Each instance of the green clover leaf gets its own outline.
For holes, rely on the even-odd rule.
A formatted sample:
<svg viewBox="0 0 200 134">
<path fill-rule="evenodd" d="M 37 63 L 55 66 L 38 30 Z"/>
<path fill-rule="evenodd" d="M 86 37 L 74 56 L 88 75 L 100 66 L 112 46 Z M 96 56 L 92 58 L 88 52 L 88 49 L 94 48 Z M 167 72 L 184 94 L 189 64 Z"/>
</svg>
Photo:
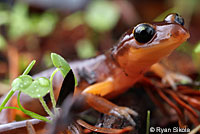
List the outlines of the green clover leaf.
<svg viewBox="0 0 200 134">
<path fill-rule="evenodd" d="M 64 78 L 69 71 L 70 69 L 70 67 L 69 65 L 64 58 L 59 55 L 55 53 L 51 53 L 51 58 L 54 65 L 56 67 L 60 70 Z"/>
<path fill-rule="evenodd" d="M 51 58 L 53 63 L 55 67 L 59 69 L 59 70 L 62 74 L 64 78 L 65 78 L 65 77 L 70 70 L 71 69 L 69 65 L 65 59 L 59 55 L 55 53 L 51 53 Z M 77 84 L 77 80 L 75 76 L 75 87 Z"/>
<path fill-rule="evenodd" d="M 44 96 L 49 92 L 50 88 L 50 83 L 49 79 L 48 79 L 44 77 L 40 77 L 34 80 L 33 80 L 31 76 L 27 75 L 22 75 L 20 76 L 14 80 L 12 84 L 12 88 L 13 90 L 17 90 L 21 91 L 26 94 L 33 98 L 39 98 Z"/>
</svg>

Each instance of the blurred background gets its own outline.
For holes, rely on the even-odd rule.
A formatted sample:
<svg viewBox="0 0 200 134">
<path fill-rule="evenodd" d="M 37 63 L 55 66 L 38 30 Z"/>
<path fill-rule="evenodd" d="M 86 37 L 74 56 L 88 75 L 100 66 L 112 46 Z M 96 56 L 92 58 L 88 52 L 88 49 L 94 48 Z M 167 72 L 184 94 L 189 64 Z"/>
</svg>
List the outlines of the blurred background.
<svg viewBox="0 0 200 134">
<path fill-rule="evenodd" d="M 88 58 L 101 54 L 114 45 L 125 31 L 141 22 L 161 21 L 168 13 L 178 13 L 184 17 L 186 26 L 189 30 L 191 34 L 190 39 L 176 50 L 187 55 L 194 65 L 197 72 L 200 72 L 200 4 L 200 0 L 119 0 L 0 0 L 0 93 L 1 95 L 5 93 L 10 89 L 9 84 L 12 80 L 22 73 L 22 72 L 33 59 L 37 59 L 37 62 L 31 73 L 34 74 L 52 66 L 50 57 L 50 53 L 54 52 L 59 54 L 66 58 L 68 62 L 74 60 Z"/>
</svg>

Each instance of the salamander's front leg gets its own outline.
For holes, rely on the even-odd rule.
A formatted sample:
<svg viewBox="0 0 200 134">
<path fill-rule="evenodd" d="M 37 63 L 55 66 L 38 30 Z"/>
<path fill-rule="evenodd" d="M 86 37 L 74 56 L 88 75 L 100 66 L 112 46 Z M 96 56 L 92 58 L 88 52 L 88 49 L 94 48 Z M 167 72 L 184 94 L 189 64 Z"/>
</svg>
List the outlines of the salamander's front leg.
<svg viewBox="0 0 200 134">
<path fill-rule="evenodd" d="M 94 108 L 96 110 L 103 113 L 120 117 L 121 118 L 126 118 L 134 127 L 136 124 L 130 115 L 137 116 L 138 114 L 133 110 L 129 108 L 125 107 L 121 107 L 114 104 L 102 97 L 100 96 L 105 96 L 114 92 L 116 92 L 114 84 L 112 78 L 108 78 L 108 79 L 102 82 L 100 82 L 96 84 L 94 84 L 86 88 L 82 93 L 82 95 L 84 95 L 86 99 L 87 104 Z"/>
<path fill-rule="evenodd" d="M 117 116 L 121 118 L 125 118 L 134 126 L 136 125 L 135 121 L 132 119 L 131 114 L 132 116 L 136 116 L 139 114 L 133 110 L 127 107 L 121 107 L 114 104 L 107 100 L 102 97 L 100 97 L 90 93 L 83 93 L 84 97 L 85 96 L 87 104 L 91 106 L 93 108 L 98 111 L 106 114 L 111 115 Z"/>
<path fill-rule="evenodd" d="M 162 78 L 162 82 L 165 83 L 169 84 L 175 91 L 177 87 L 176 86 L 176 82 L 180 82 L 183 81 L 187 83 L 191 83 L 192 81 L 192 79 L 187 76 L 186 76 L 182 74 L 171 71 L 167 69 L 162 65 L 159 63 L 157 63 L 151 66 L 151 71 L 152 71 L 156 74 Z"/>
</svg>

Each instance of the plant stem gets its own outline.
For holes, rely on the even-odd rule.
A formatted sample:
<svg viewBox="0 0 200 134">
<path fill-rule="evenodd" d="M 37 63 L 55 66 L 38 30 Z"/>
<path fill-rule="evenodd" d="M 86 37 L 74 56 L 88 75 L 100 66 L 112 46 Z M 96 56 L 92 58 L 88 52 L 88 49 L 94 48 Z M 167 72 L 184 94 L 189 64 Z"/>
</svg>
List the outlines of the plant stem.
<svg viewBox="0 0 200 134">
<path fill-rule="evenodd" d="M 14 92 L 16 92 L 11 89 L 5 98 L 0 106 L 0 113 L 8 101 L 14 93 Z M 27 75 L 30 71 L 34 65 L 36 61 L 34 59 L 28 66 L 25 70 L 22 75 Z"/>
<path fill-rule="evenodd" d="M 20 102 L 20 96 L 21 92 L 20 90 L 18 94 L 17 101 L 18 105 L 22 112 L 23 112 L 33 118 L 34 118 L 48 122 L 51 122 L 51 120 L 47 119 L 47 118 L 35 113 L 28 110 L 24 109 Z"/>
<path fill-rule="evenodd" d="M 14 92 L 16 92 L 11 89 L 5 98 L 0 106 L 0 112 L 1 112 L 3 108 L 6 104 L 10 98 L 14 93 Z"/>
<path fill-rule="evenodd" d="M 53 78 L 54 76 L 59 70 L 57 67 L 52 74 L 50 78 L 50 86 L 51 84 L 50 91 L 50 96 L 52 104 L 55 114 L 56 116 L 58 113 L 58 112 L 56 108 L 56 101 L 54 96 L 53 87 Z"/>
<path fill-rule="evenodd" d="M 42 105 L 45 110 L 53 120 L 54 116 L 52 112 L 51 112 L 43 98 L 44 97 L 40 97 L 39 99 Z"/>
<path fill-rule="evenodd" d="M 36 62 L 36 60 L 33 60 L 28 66 L 25 70 L 22 75 L 27 75 L 30 71 Z"/>
<path fill-rule="evenodd" d="M 150 110 L 147 111 L 147 116 L 146 129 L 146 134 L 149 134 L 150 124 Z"/>
<path fill-rule="evenodd" d="M 14 109 L 22 111 L 21 110 L 21 109 L 17 107 L 6 106 L 8 107 L 3 107 L 3 109 Z"/>
</svg>

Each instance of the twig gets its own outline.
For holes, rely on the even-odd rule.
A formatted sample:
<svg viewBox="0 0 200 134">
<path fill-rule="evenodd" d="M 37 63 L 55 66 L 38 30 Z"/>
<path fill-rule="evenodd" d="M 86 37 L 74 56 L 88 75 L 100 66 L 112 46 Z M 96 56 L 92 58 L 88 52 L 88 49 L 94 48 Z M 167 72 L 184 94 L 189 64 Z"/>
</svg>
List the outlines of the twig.
<svg viewBox="0 0 200 134">
<path fill-rule="evenodd" d="M 197 126 L 197 127 L 192 130 L 189 134 L 196 134 L 200 129 L 200 125 Z"/>
<path fill-rule="evenodd" d="M 16 122 L 9 123 L 0 125 L 0 132 L 4 132 L 16 129 L 26 127 L 26 122 L 28 121 L 32 123 L 34 125 L 41 123 L 45 123 L 46 122 L 36 119 L 30 119 L 28 120 L 27 120 Z M 45 117 L 48 119 L 50 119 L 50 117 Z"/>
<path fill-rule="evenodd" d="M 28 133 L 29 134 L 36 134 L 36 132 L 31 122 L 27 121 L 26 124 L 27 129 Z"/>
</svg>

